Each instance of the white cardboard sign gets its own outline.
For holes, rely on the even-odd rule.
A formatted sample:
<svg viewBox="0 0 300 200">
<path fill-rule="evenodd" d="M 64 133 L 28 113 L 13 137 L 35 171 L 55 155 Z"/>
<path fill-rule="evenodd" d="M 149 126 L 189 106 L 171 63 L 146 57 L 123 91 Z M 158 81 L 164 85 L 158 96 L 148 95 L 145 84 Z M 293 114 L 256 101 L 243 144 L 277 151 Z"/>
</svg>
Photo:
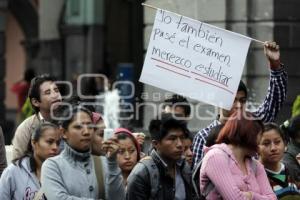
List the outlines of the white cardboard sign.
<svg viewBox="0 0 300 200">
<path fill-rule="evenodd" d="M 141 82 L 169 91 L 229 110 L 233 103 L 241 77 L 245 61 L 251 40 L 251 38 L 232 32 L 164 10 L 157 10 L 148 48 L 140 80 Z"/>
</svg>

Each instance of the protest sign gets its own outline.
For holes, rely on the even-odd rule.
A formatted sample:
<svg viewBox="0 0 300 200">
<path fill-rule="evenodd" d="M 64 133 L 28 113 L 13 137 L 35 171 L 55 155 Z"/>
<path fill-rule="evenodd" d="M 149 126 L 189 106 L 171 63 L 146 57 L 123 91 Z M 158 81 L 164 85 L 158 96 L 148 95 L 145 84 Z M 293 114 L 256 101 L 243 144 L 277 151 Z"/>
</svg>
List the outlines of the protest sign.
<svg viewBox="0 0 300 200">
<path fill-rule="evenodd" d="M 245 61 L 251 40 L 251 38 L 232 32 L 164 10 L 157 10 L 157 11 L 145 59 L 140 81 L 144 83 L 194 99 L 226 109 L 230 109 L 234 100 L 242 73 Z"/>
</svg>

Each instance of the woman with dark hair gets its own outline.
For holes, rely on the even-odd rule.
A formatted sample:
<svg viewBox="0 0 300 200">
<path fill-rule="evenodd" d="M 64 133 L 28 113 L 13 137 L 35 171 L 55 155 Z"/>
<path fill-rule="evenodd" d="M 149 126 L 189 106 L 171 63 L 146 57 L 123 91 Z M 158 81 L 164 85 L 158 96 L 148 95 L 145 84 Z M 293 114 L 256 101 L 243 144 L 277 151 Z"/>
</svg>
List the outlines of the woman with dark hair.
<svg viewBox="0 0 300 200">
<path fill-rule="evenodd" d="M 299 189 L 300 185 L 300 182 L 297 183 L 290 175 L 287 165 L 282 163 L 281 160 L 282 160 L 287 143 L 287 139 L 277 124 L 273 123 L 266 123 L 264 129 L 260 142 L 259 147 L 259 158 L 260 162 L 264 165 L 270 184 L 278 199 L 287 199 L 291 200 L 295 199 L 300 199 L 300 193 Z"/>
<path fill-rule="evenodd" d="M 65 142 L 65 147 L 61 154 L 48 160 L 43 164 L 41 180 L 45 195 L 48 200 L 65 199 L 77 199 L 81 198 L 98 199 L 98 186 L 92 157 L 90 148 L 93 134 L 94 134 L 94 125 L 92 119 L 92 113 L 84 107 L 77 106 L 73 108 L 65 109 L 62 115 L 62 120 L 61 124 L 63 131 L 63 138 Z"/>
<path fill-rule="evenodd" d="M 140 152 L 141 154 L 140 146 L 138 142 L 130 131 L 124 128 L 116 128 L 114 132 L 118 141 L 119 147 L 117 154 L 117 162 L 121 170 L 123 178 L 124 185 L 126 186 L 127 184 L 127 178 L 134 167 L 140 159 Z"/>
<path fill-rule="evenodd" d="M 4 171 L 1 177 L 0 182 L 0 199 L 17 199 L 15 200 L 24 199 L 28 200 L 37 199 L 43 199 L 42 191 L 41 193 L 40 188 L 40 175 L 42 163 L 48 158 L 57 155 L 59 150 L 60 134 L 57 126 L 53 124 L 49 123 L 44 123 L 38 126 L 38 127 L 32 135 L 31 140 L 28 146 L 27 151 L 24 156 L 14 160 Z M 41 198 L 37 198 L 37 196 L 41 196 Z"/>
<path fill-rule="evenodd" d="M 127 184 L 127 179 L 132 170 L 137 163 L 140 159 L 140 146 L 138 142 L 130 131 L 124 128 L 118 128 L 114 130 L 114 136 L 111 138 L 103 142 L 103 148 L 106 152 L 106 155 L 109 169 L 107 174 L 108 178 L 115 188 L 119 188 L 119 194 L 113 199 L 117 199 L 121 200 L 125 199 L 125 195 Z"/>
<path fill-rule="evenodd" d="M 284 162 L 287 166 L 291 176 L 298 182 L 300 182 L 300 115 L 293 117 L 290 121 L 286 121 L 281 127 L 285 134 L 287 136 L 291 139 L 287 147 L 287 150 L 284 155 L 283 160 L 283 164 Z"/>
<path fill-rule="evenodd" d="M 98 199 L 104 197 L 107 199 L 116 199 L 113 197 L 124 191 L 120 191 L 120 188 L 112 184 L 114 180 L 97 176 L 95 168 L 100 165 L 95 164 L 91 153 L 93 138 L 96 130 L 95 125 L 100 118 L 94 119 L 93 115 L 87 108 L 79 106 L 63 110 L 61 118 L 62 135 L 65 142 L 65 148 L 61 154 L 48 160 L 43 164 L 41 180 L 45 195 L 48 200 L 67 199 Z M 94 153 L 95 154 L 100 153 L 98 147 Z M 104 187 L 99 184 L 105 184 L 105 190 L 103 191 Z M 107 171 L 112 171 L 109 167 Z M 104 192 L 105 194 L 100 194 L 100 192 Z"/>
<path fill-rule="evenodd" d="M 263 125 L 261 121 L 255 120 L 250 113 L 237 110 L 237 111 L 232 114 L 217 137 L 216 144 L 208 148 L 202 162 L 200 173 L 200 188 L 201 192 L 209 200 L 219 199 L 234 200 L 238 199 L 241 200 L 247 199 L 260 200 L 268 200 L 277 199 L 271 188 L 263 166 L 251 157 L 257 154 L 258 146 L 258 142 L 261 136 L 263 129 Z"/>
</svg>

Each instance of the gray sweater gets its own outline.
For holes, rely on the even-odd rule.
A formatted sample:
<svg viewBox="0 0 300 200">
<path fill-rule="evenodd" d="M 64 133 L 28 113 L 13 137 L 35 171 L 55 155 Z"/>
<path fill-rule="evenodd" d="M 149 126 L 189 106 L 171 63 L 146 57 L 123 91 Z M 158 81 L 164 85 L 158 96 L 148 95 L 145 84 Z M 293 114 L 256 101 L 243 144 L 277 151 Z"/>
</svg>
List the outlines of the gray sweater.
<svg viewBox="0 0 300 200">
<path fill-rule="evenodd" d="M 55 199 L 66 199 L 70 200 L 87 199 L 98 199 L 98 188 L 97 179 L 95 173 L 93 160 L 89 153 L 84 154 L 77 152 L 65 143 L 65 149 L 60 155 L 50 158 L 43 163 L 42 170 L 42 178 L 41 176 L 42 187 L 48 200 Z M 123 184 L 123 178 L 119 167 L 115 159 L 106 160 L 106 157 L 101 157 L 104 172 L 105 194 L 105 199 L 112 200 L 125 200 L 125 188 Z M 93 187 L 93 192 L 89 189 Z"/>
<path fill-rule="evenodd" d="M 32 200 L 37 192 L 39 191 L 40 187 L 39 181 L 35 174 L 32 171 L 30 165 L 30 161 L 29 157 L 25 157 L 22 161 L 21 164 L 21 168 L 19 165 L 19 161 L 17 161 L 17 165 L 15 165 L 11 163 L 4 171 L 1 177 L 0 182 L 0 199 L 3 200 L 19 200 L 21 199 Z"/>
<path fill-rule="evenodd" d="M 91 156 L 90 152 L 82 153 L 76 151 L 69 146 L 70 145 L 65 144 L 65 148 L 61 154 L 57 156 L 48 159 L 44 162 L 42 166 L 41 179 L 42 187 L 46 197 L 49 200 L 77 200 L 94 199 L 98 199 L 98 186 L 94 166 L 93 160 Z"/>
</svg>

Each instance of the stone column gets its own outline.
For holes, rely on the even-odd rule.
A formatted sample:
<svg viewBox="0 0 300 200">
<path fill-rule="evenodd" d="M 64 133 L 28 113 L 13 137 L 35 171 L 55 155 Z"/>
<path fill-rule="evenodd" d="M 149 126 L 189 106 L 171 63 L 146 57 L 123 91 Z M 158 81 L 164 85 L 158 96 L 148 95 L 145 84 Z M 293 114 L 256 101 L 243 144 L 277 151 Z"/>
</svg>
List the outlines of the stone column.
<svg viewBox="0 0 300 200">
<path fill-rule="evenodd" d="M 292 105 L 297 95 L 300 95 L 300 69 L 299 65 L 300 47 L 300 14 L 299 10 L 300 6 L 300 1 L 294 0 L 288 0 L 282 1 L 278 0 L 274 0 L 274 31 L 273 29 L 274 36 L 274 40 L 280 44 L 281 48 L 281 53 L 282 61 L 286 66 L 287 71 L 289 76 L 288 85 L 288 96 L 283 108 L 279 116 L 278 121 L 282 121 L 290 117 Z"/>
</svg>

